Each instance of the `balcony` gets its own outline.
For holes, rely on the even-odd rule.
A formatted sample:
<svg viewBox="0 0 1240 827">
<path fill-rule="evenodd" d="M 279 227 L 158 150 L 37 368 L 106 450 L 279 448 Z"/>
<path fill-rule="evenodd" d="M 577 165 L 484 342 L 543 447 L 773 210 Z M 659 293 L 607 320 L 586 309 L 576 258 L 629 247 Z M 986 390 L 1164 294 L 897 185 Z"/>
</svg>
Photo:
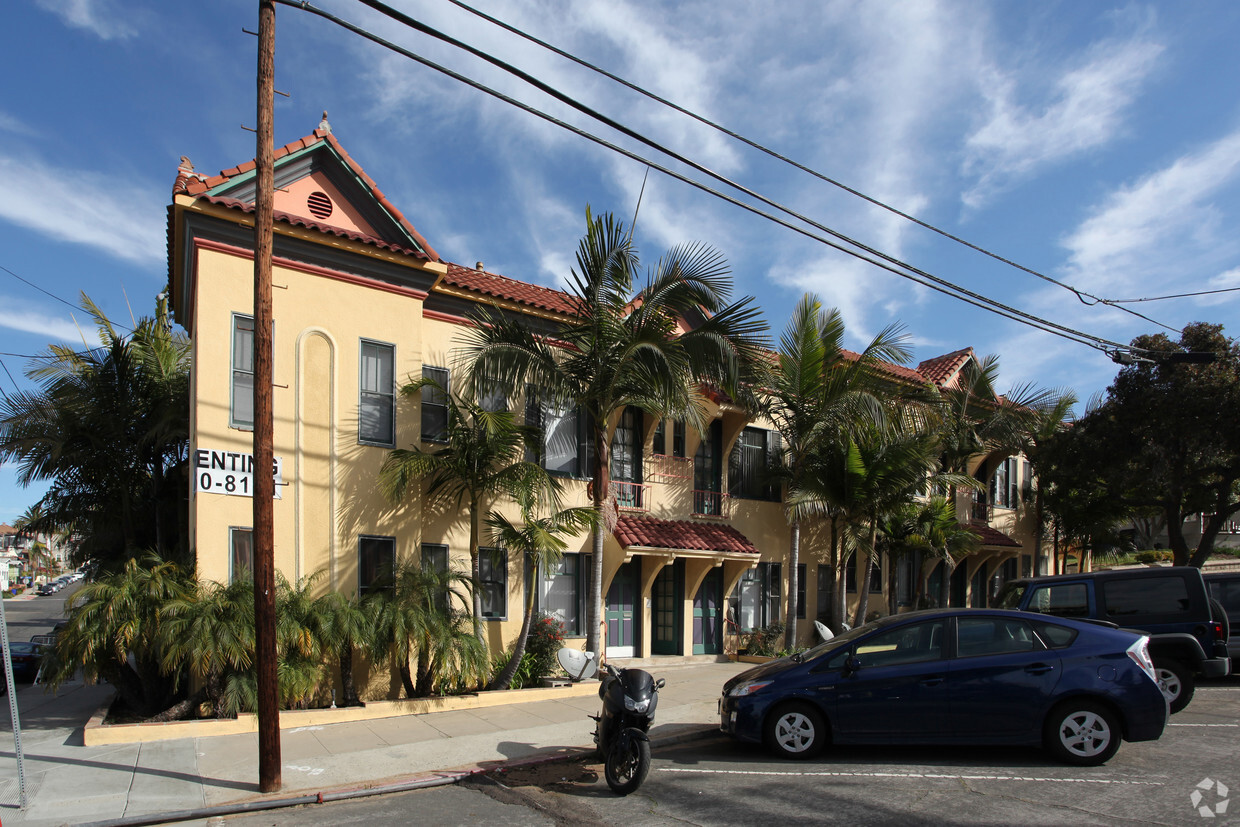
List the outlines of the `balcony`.
<svg viewBox="0 0 1240 827">
<path fill-rule="evenodd" d="M 648 486 L 638 483 L 619 481 L 612 480 L 609 485 L 610 491 L 615 498 L 618 509 L 626 511 L 648 511 L 649 495 Z"/>
<path fill-rule="evenodd" d="M 989 503 L 974 500 L 971 505 L 971 512 L 970 517 L 971 521 L 984 524 L 989 524 L 991 517 L 991 509 Z"/>
<path fill-rule="evenodd" d="M 693 490 L 693 516 L 697 517 L 717 519 L 730 519 L 730 495 L 716 491 Z"/>
<path fill-rule="evenodd" d="M 693 462 L 691 458 L 660 454 L 652 454 L 647 465 L 647 476 L 653 480 L 666 482 L 691 479 L 693 474 Z"/>
</svg>

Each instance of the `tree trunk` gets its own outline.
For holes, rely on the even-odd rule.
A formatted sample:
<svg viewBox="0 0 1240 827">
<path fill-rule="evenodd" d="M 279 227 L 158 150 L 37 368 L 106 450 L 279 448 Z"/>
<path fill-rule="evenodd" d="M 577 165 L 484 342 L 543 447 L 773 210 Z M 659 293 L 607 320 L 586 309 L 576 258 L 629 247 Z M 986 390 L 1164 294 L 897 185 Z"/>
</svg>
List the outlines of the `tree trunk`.
<svg viewBox="0 0 1240 827">
<path fill-rule="evenodd" d="M 600 639 L 601 625 L 604 617 L 602 593 L 604 533 L 607 529 L 603 508 L 609 492 L 609 446 L 606 439 L 606 420 L 595 417 L 594 425 L 595 458 L 592 491 L 592 503 L 597 518 L 592 531 L 592 559 L 587 620 L 586 650 L 595 653 L 601 663 L 607 641 Z"/>
<path fill-rule="evenodd" d="M 342 702 L 344 706 L 360 706 L 361 702 L 356 690 L 353 671 L 353 643 L 351 639 L 339 650 L 338 657 L 342 687 Z"/>
<path fill-rule="evenodd" d="M 472 596 L 473 610 L 473 626 L 475 636 L 486 645 L 482 619 L 482 606 L 480 560 L 480 503 L 477 495 L 471 495 L 469 508 L 470 528 L 469 551 L 471 562 L 471 576 L 473 580 Z"/>
<path fill-rule="evenodd" d="M 791 535 L 789 557 L 790 562 L 788 584 L 789 582 L 785 616 L 785 648 L 791 650 L 795 648 L 797 643 L 797 616 L 796 603 L 798 592 L 798 574 L 800 538 L 800 520 L 793 519 L 791 527 Z"/>
<path fill-rule="evenodd" d="M 419 697 L 426 697 L 430 695 L 433 689 L 433 671 L 431 659 L 429 655 L 420 652 L 417 661 L 417 678 L 415 686 L 414 696 Z"/>
<path fill-rule="evenodd" d="M 951 579 L 955 568 L 954 563 L 950 556 L 950 552 L 945 552 L 945 556 L 942 564 L 943 568 L 942 580 L 940 586 L 940 608 L 946 608 L 950 606 L 951 590 Z"/>
<path fill-rule="evenodd" d="M 858 604 L 854 620 L 854 628 L 859 627 L 865 624 L 868 610 L 868 603 L 873 565 L 876 552 L 876 515 L 872 515 L 869 540 L 869 547 L 867 551 L 861 576 L 858 583 Z"/>
<path fill-rule="evenodd" d="M 175 721 L 195 717 L 192 713 L 208 698 L 205 689 L 201 689 L 193 695 L 175 704 L 161 712 L 144 720 L 150 723 Z"/>
<path fill-rule="evenodd" d="M 495 677 L 487 688 L 489 690 L 508 690 L 525 651 L 534 612 L 534 589 L 527 588 L 526 603 L 522 627 L 514 646 L 513 652 L 507 664 Z M 527 565 L 527 573 L 531 568 Z"/>
<path fill-rule="evenodd" d="M 398 671 L 399 675 L 405 695 L 409 698 L 421 696 L 418 691 L 420 687 L 416 687 L 413 680 L 408 660 L 406 658 L 399 666 Z M 430 687 L 427 685 L 425 694 L 430 694 Z"/>
</svg>

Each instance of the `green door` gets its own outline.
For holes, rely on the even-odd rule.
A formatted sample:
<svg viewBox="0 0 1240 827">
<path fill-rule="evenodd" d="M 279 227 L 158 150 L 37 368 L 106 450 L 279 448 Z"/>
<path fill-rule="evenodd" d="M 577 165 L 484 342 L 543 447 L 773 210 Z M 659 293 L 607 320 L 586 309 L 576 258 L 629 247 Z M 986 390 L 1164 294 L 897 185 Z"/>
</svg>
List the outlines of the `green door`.
<svg viewBox="0 0 1240 827">
<path fill-rule="evenodd" d="M 673 564 L 664 566 L 656 577 L 652 588 L 653 620 L 652 654 L 661 655 L 681 655 L 681 645 L 683 574 L 683 560 L 677 560 Z"/>
<path fill-rule="evenodd" d="M 719 654 L 722 650 L 722 623 L 723 615 L 722 572 L 720 568 L 712 568 L 705 577 L 694 599 L 693 610 L 693 654 Z"/>
<path fill-rule="evenodd" d="M 636 653 L 637 632 L 638 578 L 639 570 L 636 561 L 631 561 L 622 565 L 613 579 L 606 600 L 607 644 L 606 653 L 608 657 L 634 657 Z"/>
</svg>

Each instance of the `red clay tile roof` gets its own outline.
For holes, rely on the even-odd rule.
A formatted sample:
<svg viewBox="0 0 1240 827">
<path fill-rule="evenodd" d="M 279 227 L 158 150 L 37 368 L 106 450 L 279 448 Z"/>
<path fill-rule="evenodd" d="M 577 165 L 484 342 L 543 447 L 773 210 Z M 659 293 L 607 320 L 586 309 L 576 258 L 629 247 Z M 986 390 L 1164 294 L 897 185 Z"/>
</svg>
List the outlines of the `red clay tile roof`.
<svg viewBox="0 0 1240 827">
<path fill-rule="evenodd" d="M 449 263 L 443 283 L 496 298 L 509 300 L 525 305 L 572 316 L 576 311 L 567 294 L 562 291 L 455 264 Z"/>
<path fill-rule="evenodd" d="M 1014 548 L 1023 548 L 1022 544 L 996 529 L 984 524 L 965 524 L 973 533 L 977 534 L 985 546 L 994 546 Z"/>
<path fill-rule="evenodd" d="M 917 370 L 892 363 L 880 362 L 879 365 L 882 370 L 896 378 L 918 384 L 927 381 L 927 377 Z M 841 349 L 842 356 L 851 361 L 856 361 L 860 359 L 860 354 L 846 349 Z"/>
<path fill-rule="evenodd" d="M 917 372 L 938 387 L 950 377 L 970 358 L 974 358 L 972 348 L 962 349 L 923 361 L 917 366 Z"/>
<path fill-rule="evenodd" d="M 621 513 L 613 532 L 623 548 L 635 546 L 675 550 L 724 552 L 758 554 L 757 548 L 739 531 L 728 525 L 687 521 L 673 521 Z"/>
<path fill-rule="evenodd" d="M 285 145 L 274 152 L 274 161 L 320 142 L 328 143 L 344 162 L 358 177 L 379 203 L 415 240 L 424 249 L 428 260 L 439 261 L 440 257 L 393 203 L 380 191 L 375 183 L 349 155 L 330 131 L 321 128 L 315 130 L 312 134 Z M 209 178 L 186 169 L 187 161 L 183 158 L 173 190 L 173 194 L 201 195 L 209 190 L 226 183 L 234 177 L 247 173 L 255 169 L 255 161 L 249 161 Z"/>
</svg>

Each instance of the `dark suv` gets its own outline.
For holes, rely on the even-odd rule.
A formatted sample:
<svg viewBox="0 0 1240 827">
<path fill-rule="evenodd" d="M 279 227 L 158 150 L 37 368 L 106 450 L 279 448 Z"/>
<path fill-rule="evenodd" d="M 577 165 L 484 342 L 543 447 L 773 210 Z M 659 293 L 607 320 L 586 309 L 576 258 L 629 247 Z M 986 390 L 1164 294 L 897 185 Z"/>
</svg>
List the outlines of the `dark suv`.
<svg viewBox="0 0 1240 827">
<path fill-rule="evenodd" d="M 1232 661 L 1232 671 L 1240 674 L 1240 570 L 1212 572 L 1204 574 L 1205 581 L 1213 599 L 1222 605 L 1228 619 L 1230 630 L 1228 641 L 1228 653 Z"/>
<path fill-rule="evenodd" d="M 1000 607 L 1108 623 L 1150 635 L 1150 652 L 1160 684 L 1173 712 L 1186 708 L 1194 692 L 1196 675 L 1214 679 L 1227 675 L 1230 665 L 1227 648 L 1227 620 L 1221 606 L 1210 599 L 1200 569 L 1189 567 L 1150 567 L 1110 570 L 1011 581 L 997 600 Z"/>
</svg>

